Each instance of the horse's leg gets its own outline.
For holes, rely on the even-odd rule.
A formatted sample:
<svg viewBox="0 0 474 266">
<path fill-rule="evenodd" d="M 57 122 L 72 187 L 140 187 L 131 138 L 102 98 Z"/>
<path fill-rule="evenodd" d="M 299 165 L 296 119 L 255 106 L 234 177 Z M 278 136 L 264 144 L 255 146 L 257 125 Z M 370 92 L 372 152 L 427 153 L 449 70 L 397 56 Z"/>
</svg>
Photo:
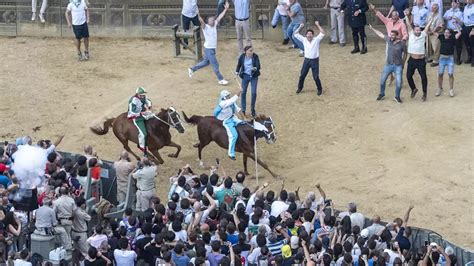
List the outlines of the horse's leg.
<svg viewBox="0 0 474 266">
<path fill-rule="evenodd" d="M 173 147 L 177 148 L 177 150 L 175 154 L 169 154 L 168 156 L 172 158 L 177 158 L 181 150 L 181 146 L 171 141 L 170 142 L 168 145 L 165 146 Z"/>
<path fill-rule="evenodd" d="M 149 149 L 149 150 L 155 158 L 156 159 L 156 163 L 161 164 L 165 163 L 164 162 L 164 161 L 159 153 L 158 149 Z"/>
<path fill-rule="evenodd" d="M 243 156 L 243 160 L 244 170 L 245 175 L 249 175 L 247 165 L 247 161 L 248 157 L 244 152 Z"/>
<path fill-rule="evenodd" d="M 197 147 L 198 149 L 198 153 L 199 163 L 202 168 L 204 168 L 204 163 L 202 159 L 202 151 L 205 146 L 210 143 L 207 143 L 207 144 L 199 143 Z"/>
<path fill-rule="evenodd" d="M 260 165 L 270 173 L 274 178 L 278 176 L 277 175 L 269 169 L 268 165 L 259 159 L 257 157 L 257 163 Z M 255 156 L 252 154 L 250 154 L 246 155 L 255 161 Z"/>
<path fill-rule="evenodd" d="M 136 159 L 136 160 L 140 160 L 140 157 L 132 151 L 128 144 L 128 142 L 129 141 L 125 140 L 120 139 L 121 143 L 123 144 L 123 148 L 128 152 L 133 155 Z"/>
</svg>

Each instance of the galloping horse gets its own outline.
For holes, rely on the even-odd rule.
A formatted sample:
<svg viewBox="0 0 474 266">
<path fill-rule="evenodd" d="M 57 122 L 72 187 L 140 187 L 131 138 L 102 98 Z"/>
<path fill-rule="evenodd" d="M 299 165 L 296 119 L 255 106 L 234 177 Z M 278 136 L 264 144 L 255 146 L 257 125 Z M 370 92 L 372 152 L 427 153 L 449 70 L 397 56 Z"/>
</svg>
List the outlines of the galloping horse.
<svg viewBox="0 0 474 266">
<path fill-rule="evenodd" d="M 178 149 L 175 154 L 169 154 L 169 157 L 177 158 L 181 150 L 181 146 L 171 141 L 171 135 L 169 131 L 170 126 L 176 129 L 180 133 L 184 133 L 185 129 L 182 124 L 179 114 L 173 107 L 169 107 L 167 110 L 163 109 L 156 115 L 146 121 L 147 137 L 146 141 L 148 149 L 153 155 L 155 158 L 151 157 L 151 159 L 160 164 L 164 162 L 158 150 L 166 146 L 174 147 Z M 139 157 L 132 151 L 128 145 L 128 141 L 138 144 L 138 129 L 133 125 L 132 121 L 127 118 L 127 113 L 121 113 L 118 117 L 109 119 L 105 121 L 102 129 L 95 127 L 90 127 L 92 132 L 98 135 L 104 135 L 108 133 L 109 127 L 113 126 L 113 131 L 115 135 L 123 145 L 124 149 L 133 155 L 138 161 Z"/>
<path fill-rule="evenodd" d="M 248 122 L 237 126 L 238 138 L 236 145 L 236 152 L 239 152 L 243 154 L 243 161 L 245 174 L 249 175 L 247 168 L 247 157 L 255 160 L 254 137 L 256 137 L 256 139 L 264 137 L 267 143 L 272 145 L 276 140 L 276 134 L 274 125 L 271 117 L 267 117 L 264 115 L 259 115 L 255 120 L 265 126 L 268 131 L 255 131 L 253 127 Z M 217 143 L 221 147 L 227 150 L 228 148 L 228 137 L 225 129 L 221 121 L 212 116 L 200 116 L 194 115 L 189 118 L 183 111 L 183 117 L 186 122 L 197 126 L 199 141 L 194 147 L 198 148 L 198 157 L 202 166 L 202 152 L 203 148 L 213 141 Z M 277 175 L 269 169 L 267 164 L 266 164 L 257 157 L 257 162 L 275 178 Z"/>
</svg>

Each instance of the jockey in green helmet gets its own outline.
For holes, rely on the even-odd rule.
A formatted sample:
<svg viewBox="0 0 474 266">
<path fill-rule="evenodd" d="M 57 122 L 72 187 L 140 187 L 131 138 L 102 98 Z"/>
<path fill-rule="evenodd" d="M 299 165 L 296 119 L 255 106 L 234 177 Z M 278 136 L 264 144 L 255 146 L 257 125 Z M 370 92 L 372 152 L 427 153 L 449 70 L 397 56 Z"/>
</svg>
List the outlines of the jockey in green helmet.
<svg viewBox="0 0 474 266">
<path fill-rule="evenodd" d="M 142 87 L 137 88 L 134 96 L 129 99 L 128 108 L 128 116 L 127 114 L 128 119 L 132 120 L 133 124 L 137 127 L 138 131 L 138 145 L 139 149 L 146 153 L 146 141 L 147 133 L 145 124 L 145 120 L 149 117 L 146 116 L 151 113 L 152 103 L 146 96 L 146 90 Z"/>
</svg>

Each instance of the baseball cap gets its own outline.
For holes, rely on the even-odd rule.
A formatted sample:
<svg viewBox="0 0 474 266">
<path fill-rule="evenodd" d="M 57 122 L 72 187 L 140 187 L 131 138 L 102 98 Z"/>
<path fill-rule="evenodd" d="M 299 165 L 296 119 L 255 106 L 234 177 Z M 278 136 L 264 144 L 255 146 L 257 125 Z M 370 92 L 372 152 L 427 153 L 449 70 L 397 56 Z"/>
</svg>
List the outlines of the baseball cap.
<svg viewBox="0 0 474 266">
<path fill-rule="evenodd" d="M 366 239 L 367 237 L 368 239 L 369 232 L 370 231 L 366 228 L 362 230 L 360 234 L 362 238 Z"/>
<path fill-rule="evenodd" d="M 290 244 L 292 249 L 297 249 L 299 246 L 299 238 L 296 236 L 292 236 L 290 240 Z"/>
<path fill-rule="evenodd" d="M 291 257 L 292 255 L 291 247 L 288 245 L 284 245 L 281 249 L 283 258 L 287 259 Z"/>
</svg>

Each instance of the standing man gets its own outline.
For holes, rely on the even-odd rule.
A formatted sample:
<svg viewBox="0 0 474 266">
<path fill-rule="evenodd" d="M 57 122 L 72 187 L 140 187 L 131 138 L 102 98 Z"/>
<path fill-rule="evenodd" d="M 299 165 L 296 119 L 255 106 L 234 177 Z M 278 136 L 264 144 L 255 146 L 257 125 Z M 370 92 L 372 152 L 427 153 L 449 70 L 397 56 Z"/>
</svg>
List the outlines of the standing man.
<svg viewBox="0 0 474 266">
<path fill-rule="evenodd" d="M 188 31 L 190 27 L 190 25 L 191 21 L 194 26 L 199 26 L 198 11 L 197 0 L 183 0 L 183 5 L 181 15 L 182 20 L 182 24 L 184 31 Z M 188 39 L 184 39 L 184 42 L 187 46 L 188 42 Z"/>
<path fill-rule="evenodd" d="M 473 0 L 467 0 L 467 2 L 464 8 L 463 15 L 463 30 L 462 37 L 466 46 L 468 57 L 465 63 L 468 64 L 470 63 L 473 68 L 474 66 L 474 5 Z"/>
<path fill-rule="evenodd" d="M 138 148 L 146 154 L 147 153 L 146 146 L 147 129 L 146 128 L 145 121 L 149 116 L 151 112 L 152 104 L 151 100 L 148 99 L 146 95 L 146 90 L 142 87 L 138 87 L 136 90 L 135 95 L 130 98 L 128 104 L 128 111 L 127 118 L 133 122 L 138 131 Z"/>
<path fill-rule="evenodd" d="M 89 14 L 89 10 L 86 4 L 85 0 L 73 0 L 68 4 L 67 9 L 65 14 L 68 26 L 70 28 L 72 27 L 75 35 L 76 41 L 75 43 L 77 48 L 78 58 L 79 61 L 85 60 L 89 60 L 89 36 L 88 25 L 90 16 Z M 84 39 L 84 45 L 85 47 L 84 56 L 82 56 L 81 47 L 81 39 Z"/>
<path fill-rule="evenodd" d="M 72 237 L 75 241 L 76 245 L 83 256 L 87 256 L 89 245 L 87 242 L 88 237 L 87 232 L 88 228 L 87 223 L 91 220 L 91 216 L 85 211 L 86 207 L 86 200 L 82 197 L 78 197 L 75 201 L 77 207 L 74 213 L 74 217 L 72 225 Z"/>
<path fill-rule="evenodd" d="M 67 187 L 61 187 L 59 191 L 61 196 L 53 202 L 53 208 L 56 213 L 57 218 L 60 226 L 64 228 L 67 233 L 67 238 L 66 242 L 71 243 L 71 235 L 72 227 L 73 215 L 77 208 L 76 204 L 73 199 L 73 198 L 69 196 Z"/>
<path fill-rule="evenodd" d="M 218 80 L 218 84 L 225 86 L 230 82 L 226 81 L 220 72 L 219 68 L 219 64 L 216 57 L 217 39 L 217 27 L 222 19 L 225 15 L 229 7 L 229 3 L 226 2 L 224 11 L 216 18 L 212 16 L 207 18 L 207 25 L 199 14 L 199 19 L 204 36 L 205 40 L 204 45 L 204 56 L 203 60 L 194 66 L 188 69 L 188 74 L 191 79 L 194 73 L 194 72 L 211 64 L 214 72 Z"/>
<path fill-rule="evenodd" d="M 405 43 L 398 38 L 399 32 L 393 29 L 390 33 L 390 37 L 375 29 L 369 24 L 369 28 L 375 32 L 377 36 L 384 39 L 387 44 L 387 54 L 386 63 L 383 70 L 380 81 L 380 92 L 377 98 L 378 101 L 382 100 L 385 96 L 385 89 L 386 81 L 388 77 L 391 73 L 395 73 L 396 81 L 396 88 L 394 100 L 401 105 L 402 101 L 400 95 L 401 88 L 402 84 L 402 74 L 403 66 L 406 60 L 407 55 L 406 51 L 406 47 Z"/>
<path fill-rule="evenodd" d="M 428 20 L 432 22 L 429 28 L 428 26 L 428 34 L 429 38 L 428 53 L 430 56 L 428 62 L 431 62 L 432 67 L 438 66 L 438 64 L 440 53 L 440 44 L 437 33 L 442 32 L 444 21 L 441 14 L 438 10 L 438 4 L 434 3 L 431 7 L 432 10 L 429 15 Z"/>
<path fill-rule="evenodd" d="M 155 196 L 155 179 L 157 172 L 157 166 L 151 163 L 147 157 L 143 157 L 139 163 L 138 162 L 138 167 L 136 171 L 132 174 L 132 177 L 137 180 L 136 204 L 136 210 L 140 211 L 144 211 L 151 207 L 151 198 Z"/>
<path fill-rule="evenodd" d="M 305 57 L 301 72 L 299 79 L 298 87 L 296 93 L 299 94 L 303 89 L 304 85 L 304 81 L 310 69 L 312 70 L 312 75 L 317 87 L 317 94 L 319 97 L 322 93 L 322 87 L 321 82 L 319 76 L 319 49 L 320 43 L 324 36 L 324 30 L 320 26 L 318 21 L 315 21 L 315 24 L 320 32 L 315 38 L 314 35 L 314 30 L 308 29 L 306 33 L 306 38 L 298 33 L 305 24 L 301 24 L 297 31 L 295 32 L 294 37 L 303 43 L 304 47 L 304 53 Z"/>
<path fill-rule="evenodd" d="M 425 29 L 428 19 L 429 11 L 428 7 L 425 6 L 423 0 L 416 0 L 416 5 L 414 5 L 411 12 L 412 18 L 412 24 L 416 27 L 420 27 L 422 31 Z"/>
<path fill-rule="evenodd" d="M 447 10 L 443 17 L 446 22 L 447 28 L 451 31 L 451 35 L 456 35 L 457 32 L 461 32 L 463 23 L 462 21 L 463 19 L 463 13 L 460 9 L 458 0 L 453 0 L 451 4 L 453 6 L 448 10 Z M 456 64 L 459 65 L 461 64 L 462 45 L 462 41 L 461 38 L 455 40 L 456 52 Z"/>
<path fill-rule="evenodd" d="M 437 5 L 438 9 L 441 14 L 443 13 L 443 0 L 424 0 L 424 4 L 428 9 L 431 13 L 433 11 L 432 9 L 433 5 Z M 416 5 L 416 1 L 418 0 L 414 0 L 414 5 Z"/>
<path fill-rule="evenodd" d="M 236 128 L 242 121 L 235 115 L 241 110 L 236 103 L 242 92 L 243 91 L 239 91 L 238 95 L 230 96 L 230 92 L 226 90 L 222 90 L 220 94 L 220 98 L 218 103 L 214 110 L 214 117 L 223 122 L 223 126 L 225 127 L 228 137 L 228 155 L 231 160 L 235 160 L 235 145 L 237 141 L 238 137 L 238 133 Z"/>
<path fill-rule="evenodd" d="M 300 57 L 304 56 L 304 49 L 303 45 L 298 39 L 294 38 L 294 33 L 296 32 L 297 33 L 296 29 L 301 29 L 300 25 L 305 23 L 305 19 L 302 7 L 298 0 L 290 0 L 290 6 L 287 6 L 286 9 L 291 19 L 291 23 L 288 27 L 288 32 L 287 30 L 288 37 L 292 40 L 293 44 L 293 48 L 298 48 L 300 51 Z"/>
<path fill-rule="evenodd" d="M 258 55 L 253 52 L 253 47 L 249 46 L 244 47 L 244 52 L 239 58 L 238 63 L 236 69 L 236 73 L 242 80 L 242 93 L 241 102 L 242 112 L 245 116 L 246 108 L 246 96 L 247 90 L 249 83 L 251 86 L 251 111 L 252 117 L 256 116 L 255 106 L 257 94 L 257 90 L 258 78 L 260 74 L 260 61 Z"/>
<path fill-rule="evenodd" d="M 278 24 L 279 20 L 281 20 L 282 27 L 283 33 L 283 37 L 284 39 L 282 44 L 286 46 L 289 42 L 289 39 L 287 31 L 290 21 L 286 7 L 290 4 L 289 0 L 278 0 L 278 4 L 276 8 L 275 9 L 274 14 L 272 20 L 272 27 L 275 28 Z"/>
<path fill-rule="evenodd" d="M 345 43 L 344 20 L 344 13 L 341 12 L 340 8 L 342 4 L 343 0 L 326 0 L 325 7 L 326 8 L 328 8 L 328 3 L 330 8 L 331 32 L 330 40 L 329 44 L 336 44 L 338 39 L 337 36 L 339 36 L 339 42 L 341 47 L 345 47 Z"/>
<path fill-rule="evenodd" d="M 398 39 L 405 41 L 408 39 L 408 35 L 406 26 L 400 18 L 399 12 L 395 10 L 391 12 L 391 18 L 388 18 L 384 16 L 381 12 L 377 10 L 373 4 L 370 4 L 369 7 L 372 11 L 373 10 L 377 18 L 384 23 L 385 26 L 387 31 L 387 34 L 389 34 L 393 31 L 397 31 L 399 33 L 397 36 Z"/>
<path fill-rule="evenodd" d="M 48 0 L 43 0 L 41 6 L 39 17 L 41 23 L 45 23 L 45 21 L 44 17 L 48 2 Z M 36 20 L 37 1 L 38 0 L 32 0 L 32 16 L 31 20 L 34 21 Z"/>
<path fill-rule="evenodd" d="M 365 32 L 365 26 L 367 23 L 366 15 L 365 14 L 368 10 L 368 6 L 366 0 L 344 0 L 341 6 L 341 12 L 347 9 L 349 26 L 351 27 L 354 44 L 354 48 L 351 52 L 351 54 L 359 53 L 363 54 L 367 53 L 367 40 Z M 359 36 L 362 44 L 362 50 L 360 50 L 359 45 Z"/>
<path fill-rule="evenodd" d="M 409 13 L 406 9 L 404 19 L 409 32 L 408 45 L 408 54 L 411 56 L 408 60 L 407 72 L 406 74 L 409 85 L 411 89 L 411 98 L 414 98 L 418 90 L 414 82 L 413 75 L 417 69 L 421 79 L 423 92 L 422 101 L 426 101 L 427 93 L 427 86 L 428 84 L 426 72 L 426 59 L 425 61 L 426 47 L 427 31 L 431 23 L 431 21 L 428 22 L 428 24 L 422 32 L 420 25 L 419 27 L 415 25 L 414 29 L 411 25 L 411 21 L 408 19 Z"/>
<path fill-rule="evenodd" d="M 397 11 L 401 19 L 402 19 L 405 17 L 404 12 L 408 7 L 409 9 L 409 4 L 408 0 L 392 0 L 392 4 L 387 16 L 393 14 L 393 11 Z"/>
<path fill-rule="evenodd" d="M 243 41 L 244 35 L 246 42 L 246 46 L 252 46 L 251 39 L 251 30 L 249 21 L 250 13 L 250 0 L 233 0 L 234 5 L 235 17 L 235 24 L 237 36 L 239 51 L 239 55 L 243 53 L 244 46 Z"/>
<path fill-rule="evenodd" d="M 438 84 L 439 88 L 435 95 L 436 96 L 440 96 L 443 91 L 443 79 L 446 66 L 448 68 L 448 72 L 450 88 L 449 95 L 454 98 L 454 90 L 453 86 L 454 82 L 454 51 L 456 40 L 460 38 L 462 32 L 458 32 L 454 35 L 449 29 L 445 29 L 444 34 L 437 34 L 440 41 L 440 55 L 438 77 Z"/>
<path fill-rule="evenodd" d="M 128 152 L 124 151 L 123 150 L 118 161 L 114 162 L 114 168 L 116 173 L 117 179 L 117 201 L 120 203 L 125 201 L 127 192 L 129 175 L 135 168 L 134 164 L 130 161 Z"/>
</svg>

